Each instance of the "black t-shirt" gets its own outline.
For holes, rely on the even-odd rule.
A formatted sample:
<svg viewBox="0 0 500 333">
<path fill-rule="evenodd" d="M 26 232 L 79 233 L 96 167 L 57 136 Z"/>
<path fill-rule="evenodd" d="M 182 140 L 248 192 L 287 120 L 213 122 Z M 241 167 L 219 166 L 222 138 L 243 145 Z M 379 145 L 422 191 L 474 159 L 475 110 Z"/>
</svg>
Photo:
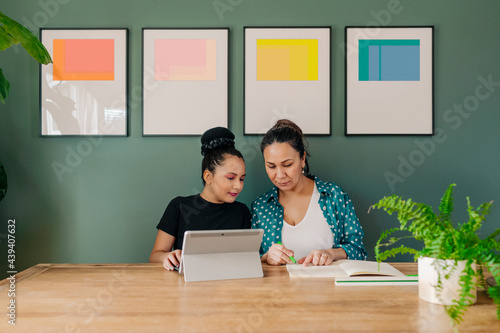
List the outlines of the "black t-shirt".
<svg viewBox="0 0 500 333">
<path fill-rule="evenodd" d="M 199 194 L 191 196 L 174 198 L 167 207 L 156 229 L 161 230 L 175 237 L 174 250 L 182 249 L 183 240 L 185 231 L 190 230 L 214 230 L 237 229 L 250 229 L 251 223 L 251 215 L 248 207 L 244 204 L 239 202 L 216 204 L 206 201 Z"/>
</svg>

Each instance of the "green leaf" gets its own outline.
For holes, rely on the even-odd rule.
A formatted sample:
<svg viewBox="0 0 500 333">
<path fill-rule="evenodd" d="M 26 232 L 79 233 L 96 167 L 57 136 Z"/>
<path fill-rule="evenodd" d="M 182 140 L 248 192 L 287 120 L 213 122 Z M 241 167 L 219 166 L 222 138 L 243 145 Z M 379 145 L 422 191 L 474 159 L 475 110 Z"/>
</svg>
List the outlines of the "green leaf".
<svg viewBox="0 0 500 333">
<path fill-rule="evenodd" d="M 51 57 L 46 49 L 43 45 L 33 33 L 23 26 L 0 12 L 0 23 L 2 23 L 4 31 L 9 35 L 11 39 L 11 43 L 16 43 L 20 42 L 23 48 L 36 60 L 40 63 L 45 64 L 51 63 L 52 61 Z"/>
<path fill-rule="evenodd" d="M 380 262 L 384 261 L 388 258 L 390 257 L 394 257 L 398 254 L 407 254 L 407 253 L 415 255 L 419 254 L 419 251 L 416 250 L 402 245 L 398 247 L 397 247 L 381 252 L 377 254 L 377 261 Z"/>
<path fill-rule="evenodd" d="M 4 168 L 2 163 L 0 161 L 0 201 L 5 197 L 7 190 L 7 176 Z"/>
<path fill-rule="evenodd" d="M 16 44 L 16 41 L 7 33 L 3 27 L 4 26 L 0 26 L 0 51 L 9 48 L 11 45 Z"/>
<path fill-rule="evenodd" d="M 457 185 L 453 183 L 453 184 L 449 185 L 448 189 L 445 192 L 441 200 L 439 208 L 440 214 L 440 218 L 441 222 L 446 223 L 450 223 L 451 221 L 451 214 L 453 210 L 453 188 Z"/>
<path fill-rule="evenodd" d="M 0 103 L 1 101 L 4 105 L 5 104 L 5 100 L 9 94 L 10 88 L 10 84 L 8 80 L 4 77 L 2 69 L 0 69 Z"/>
<path fill-rule="evenodd" d="M 467 210 L 469 214 L 469 221 L 461 226 L 460 230 L 466 234 L 471 234 L 475 232 L 481 228 L 482 222 L 486 219 L 486 215 L 490 213 L 492 206 L 493 202 L 485 203 L 481 204 L 476 210 L 471 206 L 469 197 L 467 197 L 467 204 L 468 208 Z"/>
</svg>

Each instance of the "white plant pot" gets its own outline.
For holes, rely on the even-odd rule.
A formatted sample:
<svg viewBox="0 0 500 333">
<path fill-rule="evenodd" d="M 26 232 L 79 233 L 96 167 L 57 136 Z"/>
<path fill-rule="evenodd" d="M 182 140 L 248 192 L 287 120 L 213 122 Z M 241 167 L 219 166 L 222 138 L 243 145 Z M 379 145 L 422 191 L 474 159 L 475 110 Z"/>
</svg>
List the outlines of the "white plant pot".
<svg viewBox="0 0 500 333">
<path fill-rule="evenodd" d="M 444 260 L 426 257 L 419 257 L 418 262 L 419 297 L 424 300 L 433 303 L 444 305 L 452 305 L 454 300 L 458 300 L 461 287 L 460 288 L 459 282 L 460 276 L 466 265 L 466 261 L 457 261 L 457 267 L 454 267 L 456 261 L 454 260 Z M 446 267 L 442 274 L 442 283 L 443 289 L 439 295 L 437 293 L 436 287 L 438 283 L 438 274 L 434 262 L 437 260 L 438 267 Z M 475 286 L 472 291 L 473 297 L 471 304 L 477 303 L 477 294 Z M 449 279 L 445 279 L 444 275 L 449 273 L 453 268 L 454 270 L 449 277 Z M 476 271 L 476 265 L 472 263 L 472 268 Z"/>
</svg>

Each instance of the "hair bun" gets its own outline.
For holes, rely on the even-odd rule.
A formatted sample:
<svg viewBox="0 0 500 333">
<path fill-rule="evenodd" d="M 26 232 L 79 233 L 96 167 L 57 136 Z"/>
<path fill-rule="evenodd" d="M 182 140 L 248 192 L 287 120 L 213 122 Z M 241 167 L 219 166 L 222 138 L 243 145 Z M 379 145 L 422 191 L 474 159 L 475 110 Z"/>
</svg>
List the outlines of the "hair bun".
<svg viewBox="0 0 500 333">
<path fill-rule="evenodd" d="M 201 154 L 204 156 L 208 151 L 219 148 L 226 147 L 234 147 L 235 143 L 234 142 L 235 135 L 228 129 L 223 127 L 216 127 L 206 131 L 201 138 L 202 147 L 201 145 Z"/>
<path fill-rule="evenodd" d="M 296 124 L 290 120 L 286 119 L 281 119 L 276 122 L 276 124 L 271 128 L 274 130 L 276 130 L 282 128 L 287 128 L 292 129 L 297 132 L 302 136 L 303 136 L 303 133 L 300 127 Z"/>
</svg>

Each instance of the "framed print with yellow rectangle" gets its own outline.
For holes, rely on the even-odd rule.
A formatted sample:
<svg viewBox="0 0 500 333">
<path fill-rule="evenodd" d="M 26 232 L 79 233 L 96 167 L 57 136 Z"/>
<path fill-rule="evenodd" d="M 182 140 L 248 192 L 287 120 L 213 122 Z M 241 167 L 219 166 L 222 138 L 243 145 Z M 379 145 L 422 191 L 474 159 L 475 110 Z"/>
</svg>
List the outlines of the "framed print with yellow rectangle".
<svg viewBox="0 0 500 333">
<path fill-rule="evenodd" d="M 245 27 L 244 32 L 245 36 L 244 109 L 244 134 L 249 135 L 264 134 L 279 119 L 285 118 L 293 121 L 299 125 L 305 134 L 316 135 L 331 135 L 330 108 L 330 27 Z"/>
</svg>

